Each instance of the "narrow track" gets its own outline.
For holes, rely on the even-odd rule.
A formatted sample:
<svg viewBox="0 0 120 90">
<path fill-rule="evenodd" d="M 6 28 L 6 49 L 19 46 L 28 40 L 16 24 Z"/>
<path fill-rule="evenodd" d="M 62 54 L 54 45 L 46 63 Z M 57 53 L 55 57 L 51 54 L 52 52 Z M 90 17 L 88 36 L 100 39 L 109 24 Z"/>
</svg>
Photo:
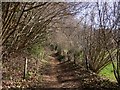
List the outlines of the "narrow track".
<svg viewBox="0 0 120 90">
<path fill-rule="evenodd" d="M 76 77 L 75 70 L 70 71 L 72 70 L 68 70 L 72 68 L 67 69 L 67 68 L 69 65 L 73 65 L 73 63 L 66 63 L 68 62 L 61 64 L 60 63 L 60 62 L 54 58 L 52 57 L 50 57 L 50 63 L 51 67 L 49 72 L 51 72 L 47 75 L 43 75 L 44 86 L 43 84 L 44 88 L 77 88 L 81 87 L 80 81 L 78 77 L 77 76 Z"/>
</svg>

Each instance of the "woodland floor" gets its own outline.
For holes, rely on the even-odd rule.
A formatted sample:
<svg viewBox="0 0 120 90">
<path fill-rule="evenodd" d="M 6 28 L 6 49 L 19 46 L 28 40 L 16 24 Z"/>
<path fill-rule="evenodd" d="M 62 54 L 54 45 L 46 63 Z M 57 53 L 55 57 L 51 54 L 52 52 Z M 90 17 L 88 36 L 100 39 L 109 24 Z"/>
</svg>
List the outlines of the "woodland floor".
<svg viewBox="0 0 120 90">
<path fill-rule="evenodd" d="M 96 74 L 92 72 L 87 70 L 83 67 L 79 65 L 79 66 L 75 64 L 72 62 L 60 62 L 54 57 L 49 56 L 50 63 L 48 64 L 50 64 L 48 68 L 47 67 L 47 72 L 42 74 L 42 82 L 40 82 L 41 84 L 37 86 L 36 84 L 36 86 L 32 86 L 32 85 L 29 87 L 23 89 L 26 90 L 42 90 L 46 89 L 49 90 L 51 87 L 51 89 L 55 88 L 59 89 L 57 88 L 63 88 L 67 89 L 69 88 L 77 90 L 120 90 L 120 89 L 116 83 L 112 82 L 111 83 L 108 79 L 104 79 L 100 77 Z M 9 88 L 12 90 L 22 90 L 20 89 L 22 87 L 20 87 L 18 88 Z M 5 88 L 6 83 L 5 80 L 3 83 L 3 84 Z M 3 90 L 8 90 L 4 88 L 3 88 Z M 35 83 L 33 80 L 32 83 Z"/>
</svg>

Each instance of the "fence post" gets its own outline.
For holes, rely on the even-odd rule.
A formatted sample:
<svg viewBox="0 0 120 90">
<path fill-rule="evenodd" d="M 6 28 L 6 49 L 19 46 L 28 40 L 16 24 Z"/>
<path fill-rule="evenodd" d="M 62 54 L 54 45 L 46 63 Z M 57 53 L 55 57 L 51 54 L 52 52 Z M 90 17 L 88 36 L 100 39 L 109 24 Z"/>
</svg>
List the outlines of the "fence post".
<svg viewBox="0 0 120 90">
<path fill-rule="evenodd" d="M 26 79 L 27 72 L 27 68 L 28 60 L 25 56 L 24 65 L 24 74 L 23 79 Z"/>
</svg>

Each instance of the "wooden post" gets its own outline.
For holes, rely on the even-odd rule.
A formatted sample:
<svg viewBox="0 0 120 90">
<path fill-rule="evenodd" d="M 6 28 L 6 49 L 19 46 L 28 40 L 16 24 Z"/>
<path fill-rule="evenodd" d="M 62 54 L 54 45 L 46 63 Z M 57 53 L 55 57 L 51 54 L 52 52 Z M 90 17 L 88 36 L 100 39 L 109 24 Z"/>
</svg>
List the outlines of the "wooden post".
<svg viewBox="0 0 120 90">
<path fill-rule="evenodd" d="M 27 67 L 28 59 L 26 57 L 25 59 L 24 63 L 25 61 L 24 66 L 24 74 L 23 79 L 26 79 L 27 71 Z"/>
</svg>

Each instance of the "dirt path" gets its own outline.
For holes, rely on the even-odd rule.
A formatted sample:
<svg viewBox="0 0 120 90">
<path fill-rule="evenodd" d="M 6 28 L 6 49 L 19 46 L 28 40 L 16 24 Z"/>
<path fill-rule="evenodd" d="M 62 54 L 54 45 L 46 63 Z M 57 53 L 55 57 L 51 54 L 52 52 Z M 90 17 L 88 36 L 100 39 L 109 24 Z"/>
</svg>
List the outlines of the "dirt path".
<svg viewBox="0 0 120 90">
<path fill-rule="evenodd" d="M 66 70 L 68 66 L 66 65 L 68 64 L 59 64 L 61 63 L 57 60 L 54 59 L 56 58 L 50 57 L 50 62 L 51 66 L 50 70 L 49 75 L 43 75 L 44 87 L 47 88 L 77 88 L 81 86 L 79 85 L 81 85 L 79 80 L 77 76 L 75 76 L 76 74 L 75 73 L 73 69 L 73 71 L 69 70 L 66 71 L 65 68 Z M 70 63 L 69 64 L 70 66 Z"/>
<path fill-rule="evenodd" d="M 58 82 L 57 75 L 57 64 L 58 64 L 60 63 L 56 60 L 54 59 L 56 58 L 50 57 L 50 64 L 51 66 L 49 70 L 50 70 L 48 75 L 43 75 L 43 80 L 45 85 L 43 86 L 46 88 L 58 88 L 56 87 L 60 88 L 58 86 L 61 84 Z"/>
</svg>

